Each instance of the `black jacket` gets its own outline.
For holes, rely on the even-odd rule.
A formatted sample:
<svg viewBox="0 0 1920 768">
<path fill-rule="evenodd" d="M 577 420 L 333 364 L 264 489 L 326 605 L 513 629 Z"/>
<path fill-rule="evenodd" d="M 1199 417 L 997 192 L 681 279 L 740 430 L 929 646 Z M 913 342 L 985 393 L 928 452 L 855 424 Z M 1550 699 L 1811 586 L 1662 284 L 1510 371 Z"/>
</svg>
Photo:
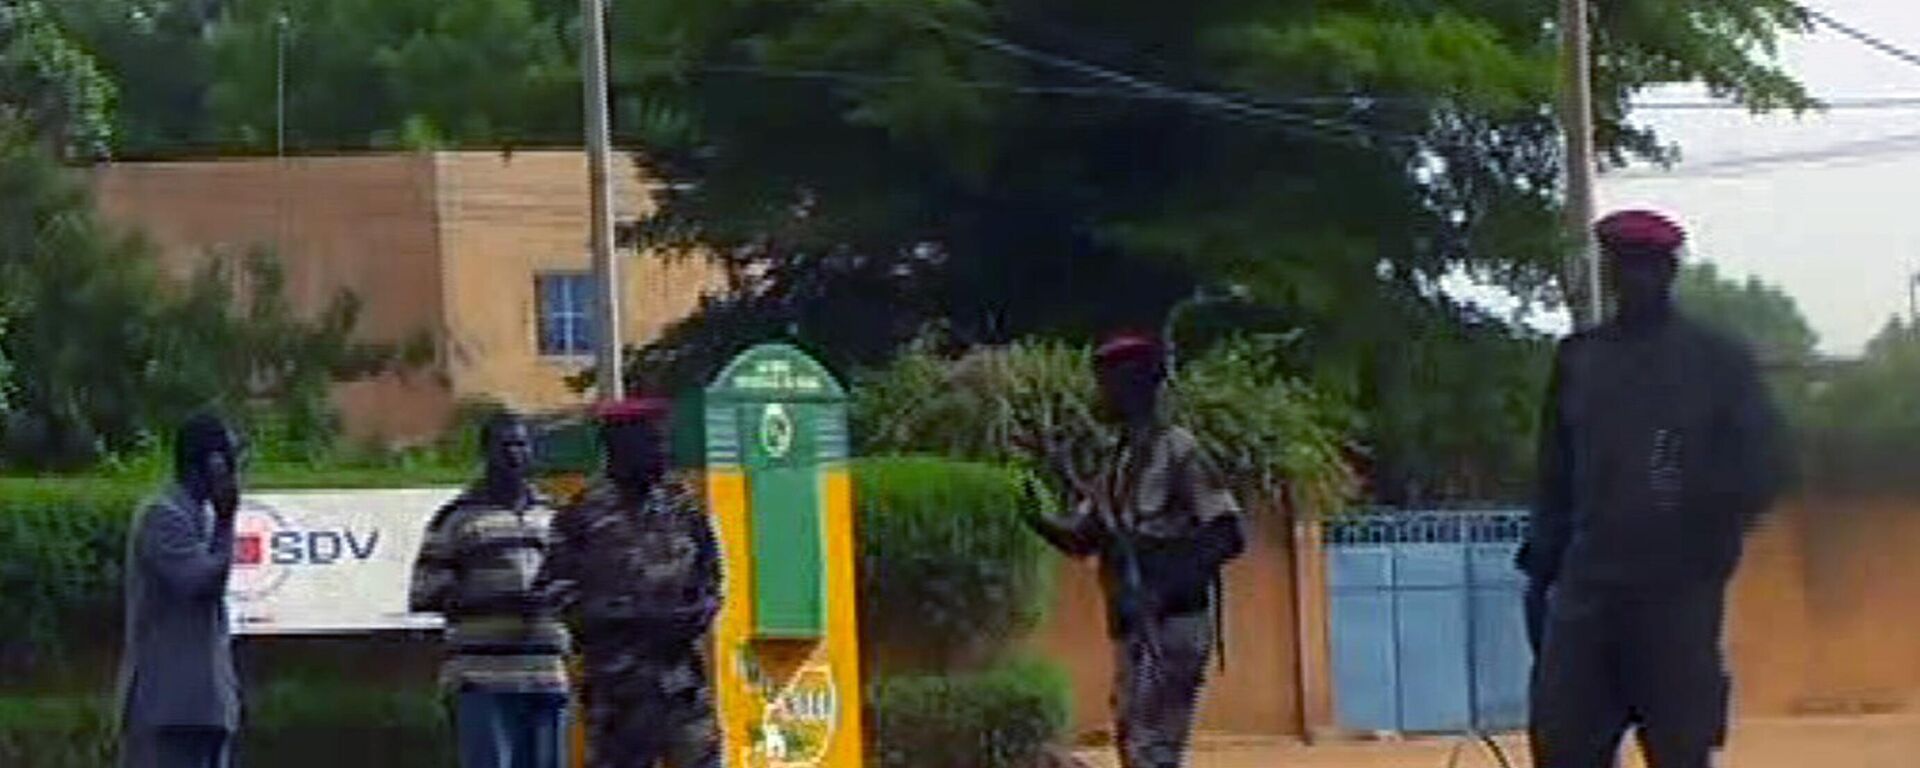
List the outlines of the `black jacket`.
<svg viewBox="0 0 1920 768">
<path fill-rule="evenodd" d="M 1738 562 L 1744 534 L 1771 505 L 1785 471 L 1780 449 L 1778 419 L 1750 352 L 1743 346 L 1678 315 L 1657 326 L 1631 330 L 1611 323 L 1561 343 L 1542 417 L 1537 501 L 1523 568 L 1538 582 L 1562 580 L 1596 585 L 1645 586 L 1728 579 Z"/>
</svg>

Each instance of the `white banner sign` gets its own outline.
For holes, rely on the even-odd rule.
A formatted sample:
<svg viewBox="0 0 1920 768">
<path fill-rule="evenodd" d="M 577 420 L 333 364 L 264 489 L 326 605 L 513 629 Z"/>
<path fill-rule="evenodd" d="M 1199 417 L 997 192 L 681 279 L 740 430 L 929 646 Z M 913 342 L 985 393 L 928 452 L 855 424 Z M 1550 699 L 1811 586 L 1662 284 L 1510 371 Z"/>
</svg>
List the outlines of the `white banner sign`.
<svg viewBox="0 0 1920 768">
<path fill-rule="evenodd" d="M 412 569 L 433 513 L 459 493 L 457 489 L 409 489 L 272 493 L 245 496 L 235 523 L 235 563 L 229 584 L 228 603 L 235 634 L 308 634 L 439 628 L 442 620 L 436 615 L 410 613 L 407 603 Z"/>
</svg>

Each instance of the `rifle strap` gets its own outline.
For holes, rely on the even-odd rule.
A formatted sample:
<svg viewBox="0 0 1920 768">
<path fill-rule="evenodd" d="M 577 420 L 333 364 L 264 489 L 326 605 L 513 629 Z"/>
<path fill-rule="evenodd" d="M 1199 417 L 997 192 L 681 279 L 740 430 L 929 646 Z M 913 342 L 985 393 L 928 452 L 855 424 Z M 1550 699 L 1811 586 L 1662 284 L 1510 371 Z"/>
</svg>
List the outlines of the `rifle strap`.
<svg viewBox="0 0 1920 768">
<path fill-rule="evenodd" d="M 1211 608 L 1218 667 L 1223 676 L 1227 669 L 1227 647 L 1225 609 L 1225 592 L 1220 572 L 1216 569 L 1210 587 L 1212 593 Z"/>
</svg>

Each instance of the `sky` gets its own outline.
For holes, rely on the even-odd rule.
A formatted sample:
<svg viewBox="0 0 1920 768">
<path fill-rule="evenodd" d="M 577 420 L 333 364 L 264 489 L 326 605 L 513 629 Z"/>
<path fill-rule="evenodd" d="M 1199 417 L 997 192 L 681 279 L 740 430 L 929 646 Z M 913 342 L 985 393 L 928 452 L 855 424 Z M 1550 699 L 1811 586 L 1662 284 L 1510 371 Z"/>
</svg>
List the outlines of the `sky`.
<svg viewBox="0 0 1920 768">
<path fill-rule="evenodd" d="M 1632 167 L 1602 175 L 1598 195 L 1602 210 L 1650 206 L 1675 214 L 1691 232 L 1690 256 L 1711 261 L 1733 276 L 1757 276 L 1792 295 L 1819 335 L 1823 353 L 1852 356 L 1893 317 L 1909 311 L 1908 286 L 1920 269 L 1920 65 L 1910 64 L 1827 30 L 1788 39 L 1781 52 L 1782 62 L 1819 98 L 1835 104 L 1829 111 L 1797 118 L 1790 115 L 1752 116 L 1741 110 L 1637 110 L 1636 121 L 1653 128 L 1680 149 L 1682 159 L 1674 168 Z M 1911 51 L 1920 52 L 1920 0 L 1803 0 L 1808 5 Z M 1646 94 L 1641 100 L 1654 103 L 1699 103 L 1706 99 L 1698 88 L 1679 87 Z M 1863 109 L 1845 105 L 1861 99 L 1914 99 L 1913 107 Z"/>
</svg>

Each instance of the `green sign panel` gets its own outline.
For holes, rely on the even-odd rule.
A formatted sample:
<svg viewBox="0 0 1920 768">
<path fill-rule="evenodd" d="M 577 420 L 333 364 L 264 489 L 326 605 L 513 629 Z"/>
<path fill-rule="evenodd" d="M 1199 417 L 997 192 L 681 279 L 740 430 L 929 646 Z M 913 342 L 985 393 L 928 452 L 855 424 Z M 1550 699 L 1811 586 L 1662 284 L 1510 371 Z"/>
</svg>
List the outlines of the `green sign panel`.
<svg viewBox="0 0 1920 768">
<path fill-rule="evenodd" d="M 845 393 L 835 378 L 818 363 L 792 346 L 772 344 L 749 349 L 728 366 L 705 392 L 704 422 L 709 466 L 720 468 L 739 466 L 747 481 L 757 636 L 772 638 L 812 639 L 825 635 L 824 578 L 825 472 L 847 457 Z"/>
</svg>

